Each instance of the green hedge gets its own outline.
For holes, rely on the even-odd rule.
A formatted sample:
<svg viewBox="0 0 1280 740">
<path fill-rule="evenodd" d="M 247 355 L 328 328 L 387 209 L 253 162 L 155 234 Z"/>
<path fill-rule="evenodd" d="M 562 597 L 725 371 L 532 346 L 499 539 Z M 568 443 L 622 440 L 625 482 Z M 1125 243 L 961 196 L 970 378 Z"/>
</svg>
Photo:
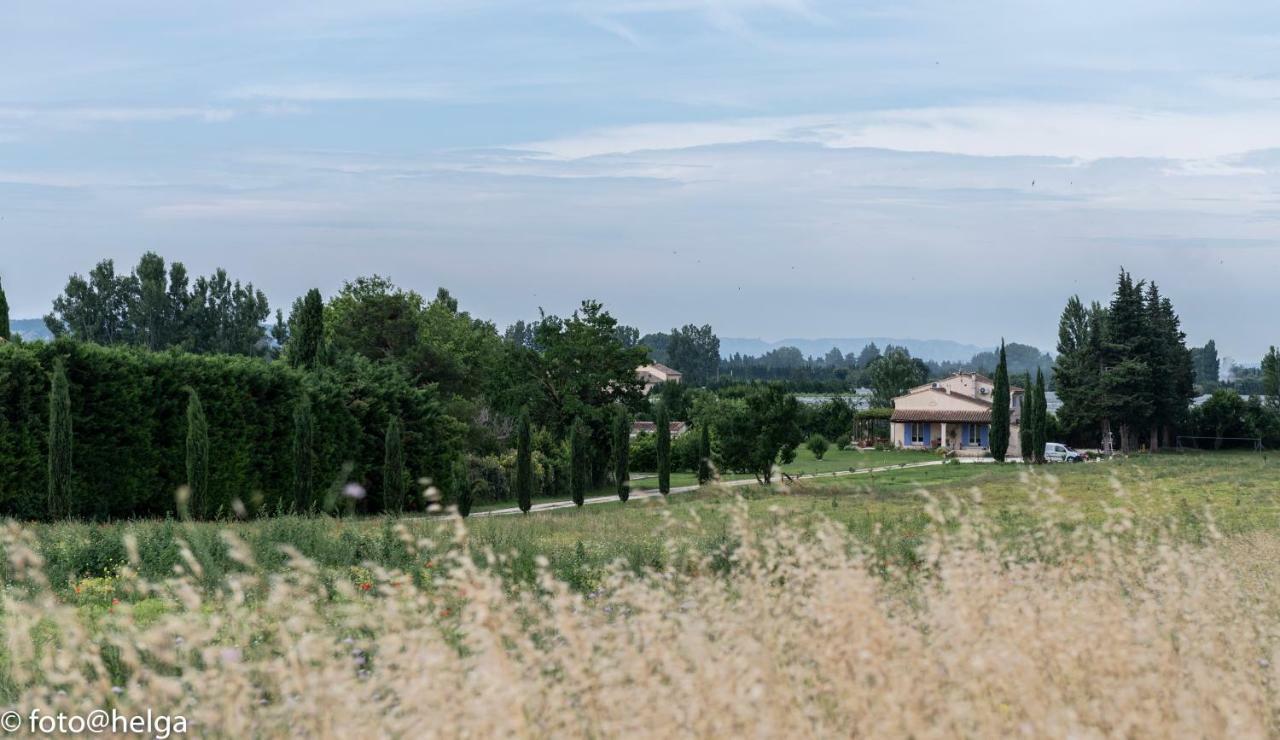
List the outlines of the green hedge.
<svg viewBox="0 0 1280 740">
<path fill-rule="evenodd" d="M 395 368 L 356 359 L 320 373 L 307 374 L 278 363 L 243 357 L 160 353 L 59 340 L 55 342 L 0 345 L 0 515 L 42 519 L 46 512 L 47 446 L 50 374 L 55 358 L 65 358 L 71 393 L 73 428 L 73 512 L 78 517 L 104 519 L 165 515 L 174 512 L 174 491 L 185 482 L 186 387 L 197 391 L 208 419 L 210 443 L 209 505 L 204 515 L 228 514 L 237 498 L 253 513 L 287 510 L 292 506 L 292 443 L 294 406 L 304 392 L 311 395 L 315 419 L 316 487 L 324 491 L 351 464 L 349 479 L 363 483 L 371 495 L 357 505 L 364 511 L 380 511 L 382 446 L 388 416 L 394 412 L 404 420 L 406 457 L 414 477 L 441 475 L 451 455 L 457 424 L 442 414 L 433 388 L 417 388 Z"/>
</svg>

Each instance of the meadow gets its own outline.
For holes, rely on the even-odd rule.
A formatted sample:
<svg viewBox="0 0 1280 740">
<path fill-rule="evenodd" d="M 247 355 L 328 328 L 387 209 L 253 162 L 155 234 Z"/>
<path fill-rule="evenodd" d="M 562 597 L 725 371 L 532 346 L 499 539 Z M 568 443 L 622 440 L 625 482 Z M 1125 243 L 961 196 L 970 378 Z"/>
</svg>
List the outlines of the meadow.
<svg viewBox="0 0 1280 740">
<path fill-rule="evenodd" d="M 479 518 L 338 519 L 290 517 L 233 523 L 138 522 L 7 526 L 1 703 L 52 712 L 96 707 L 181 712 L 205 735 L 435 736 L 724 735 L 1263 735 L 1277 735 L 1280 628 L 1280 492 L 1277 465 L 1267 454 L 1188 454 L 1047 467 L 948 465 L 730 489 L 712 485 L 694 493 L 525 515 Z"/>
</svg>

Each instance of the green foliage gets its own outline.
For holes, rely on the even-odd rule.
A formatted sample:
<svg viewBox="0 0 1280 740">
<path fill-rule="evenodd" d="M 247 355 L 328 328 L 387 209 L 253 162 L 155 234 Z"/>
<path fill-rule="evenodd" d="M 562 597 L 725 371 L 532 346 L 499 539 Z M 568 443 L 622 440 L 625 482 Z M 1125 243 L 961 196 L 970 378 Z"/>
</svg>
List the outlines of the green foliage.
<svg viewBox="0 0 1280 740">
<path fill-rule="evenodd" d="M 912 358 L 905 348 L 888 348 L 884 354 L 869 366 L 869 381 L 874 394 L 872 405 L 879 407 L 889 407 L 892 399 L 903 394 L 909 389 L 926 381 L 928 373 L 928 369 Z"/>
<path fill-rule="evenodd" d="M 1033 389 L 1024 385 L 1025 390 L 1023 397 L 1019 431 L 1019 439 L 1022 457 L 1025 462 L 1035 462 L 1034 436 L 1033 430 L 1035 425 L 1036 411 L 1035 407 L 1036 399 Z"/>
<path fill-rule="evenodd" d="M 581 419 L 575 419 L 570 427 L 569 442 L 570 459 L 569 470 L 570 490 L 572 499 L 576 506 L 580 506 L 584 504 L 586 490 L 588 489 L 591 475 L 588 458 L 590 443 L 588 438 L 589 430 Z"/>
<path fill-rule="evenodd" d="M 311 400 L 314 421 L 315 481 L 326 487 L 340 477 L 349 462 L 351 478 L 377 494 L 360 502 L 361 511 L 380 511 L 385 423 L 392 414 L 402 419 L 406 461 L 423 475 L 439 480 L 456 452 L 460 431 L 458 423 L 444 414 L 435 389 L 414 386 L 401 369 L 352 357 L 315 373 L 301 373 L 284 365 L 251 358 L 151 352 L 128 348 L 111 348 L 66 340 L 0 346 L 0 514 L 22 518 L 42 518 L 50 473 L 45 463 L 50 432 L 48 378 L 56 359 L 64 359 L 76 439 L 76 463 L 70 510 L 83 517 L 102 519 L 165 515 L 175 511 L 175 491 L 188 482 L 185 465 L 187 387 L 195 390 L 207 419 L 209 439 L 208 515 L 228 514 L 239 498 L 251 515 L 292 509 L 296 503 L 293 449 L 295 407 L 305 392 Z"/>
<path fill-rule="evenodd" d="M 117 275 L 112 259 L 102 261 L 84 278 L 77 274 L 70 277 L 63 294 L 54 299 L 52 312 L 44 319 L 51 333 L 105 345 L 128 344 L 155 350 L 173 347 L 197 353 L 262 354 L 264 334 L 262 324 L 271 313 L 265 295 L 250 285 L 231 280 L 221 268 L 209 277 L 199 277 L 190 288 L 185 267 L 175 261 L 166 273 L 163 259 L 151 252 L 142 257 L 136 269 L 128 275 Z"/>
<path fill-rule="evenodd" d="M 190 515 L 199 518 L 208 514 L 210 466 L 209 457 L 209 426 L 198 393 L 193 389 L 188 389 L 188 401 L 186 413 L 187 429 L 185 448 L 186 472 L 186 480 L 189 496 L 187 503 Z"/>
<path fill-rule="evenodd" d="M 692 385 L 702 385 L 715 379 L 718 375 L 720 363 L 720 342 L 710 325 L 699 326 L 688 324 L 682 328 L 672 330 L 666 343 L 664 363 L 681 372 L 683 376 L 683 382 Z M 679 409 L 674 406 L 669 410 L 678 419 L 684 418 Z"/>
<path fill-rule="evenodd" d="M 843 435 L 851 435 L 855 413 L 852 405 L 842 397 L 834 397 L 816 408 L 810 416 L 807 427 L 809 431 L 820 434 L 830 439 L 837 438 Z"/>
<path fill-rule="evenodd" d="M 784 392 L 782 385 L 772 383 L 754 386 L 743 399 L 726 403 L 724 411 L 718 420 L 716 429 L 722 463 L 731 471 L 752 473 L 765 483 L 771 481 L 774 464 L 791 462 L 803 437 L 799 422 L 800 412 L 798 400 Z"/>
<path fill-rule="evenodd" d="M 494 384 L 494 402 L 499 409 L 509 412 L 527 405 L 534 421 L 560 439 L 565 438 L 574 419 L 579 418 L 588 426 L 592 483 L 603 483 L 609 466 L 611 445 L 609 432 L 614 404 L 620 403 L 632 410 L 639 409 L 643 403 L 642 382 L 636 378 L 635 369 L 646 361 L 646 348 L 639 346 L 626 348 L 616 336 L 617 322 L 597 301 L 584 301 L 578 311 L 566 319 L 546 315 L 529 329 L 528 345 L 509 343 L 505 346 L 506 359 L 501 365 L 502 375 Z"/>
<path fill-rule="evenodd" d="M 1005 345 L 1002 338 L 995 374 L 992 402 L 992 419 L 988 439 L 991 455 L 998 462 L 1004 462 L 1007 454 L 1010 438 L 1011 411 L 1010 406 L 1011 401 L 1008 365 Z"/>
<path fill-rule="evenodd" d="M 325 327 L 324 322 L 324 306 L 322 297 L 318 289 L 311 288 L 299 304 L 295 304 L 294 311 L 290 318 L 289 342 L 286 349 L 286 356 L 291 365 L 305 369 L 312 370 L 319 366 L 324 356 Z"/>
<path fill-rule="evenodd" d="M 395 514 L 404 511 L 407 483 L 407 478 L 402 440 L 402 427 L 399 418 L 392 416 L 386 427 L 384 450 L 383 483 L 384 509 Z"/>
<path fill-rule="evenodd" d="M 1263 394 L 1267 397 L 1265 402 L 1274 407 L 1280 407 L 1280 353 L 1275 346 L 1271 346 L 1261 362 L 1262 384 Z"/>
<path fill-rule="evenodd" d="M 1210 339 L 1203 347 L 1199 347 L 1191 349 L 1194 381 L 1196 385 L 1206 392 L 1210 392 L 1219 384 L 1220 370 L 1220 360 L 1214 340 Z"/>
<path fill-rule="evenodd" d="M 836 450 L 844 450 L 850 447 L 852 443 L 852 435 L 848 431 L 835 438 L 834 443 Z"/>
<path fill-rule="evenodd" d="M 531 424 L 528 410 L 523 410 L 520 415 L 516 426 L 517 448 L 517 462 L 515 488 L 520 510 L 526 513 L 531 509 L 534 480 L 533 475 L 531 437 Z"/>
<path fill-rule="evenodd" d="M 469 515 L 474 504 L 473 487 L 469 480 L 466 463 L 460 459 L 455 461 L 451 468 L 451 475 L 449 489 L 449 493 L 453 496 L 459 515 L 465 518 Z M 478 485 L 483 481 L 477 481 Z"/>
<path fill-rule="evenodd" d="M 0 287 L 0 338 L 7 342 L 12 339 L 10 324 L 10 319 L 9 308 L 6 295 L 1 284 Z"/>
<path fill-rule="evenodd" d="M 613 425 L 614 477 L 617 495 L 621 501 L 626 502 L 630 494 L 629 477 L 630 419 L 625 407 L 619 404 L 615 407 Z"/>
<path fill-rule="evenodd" d="M 49 407 L 47 511 L 50 517 L 54 519 L 70 516 L 73 512 L 72 488 L 72 416 L 67 374 L 63 363 L 59 360 L 55 363 L 52 376 Z"/>
<path fill-rule="evenodd" d="M 1045 382 L 1043 373 L 1037 368 L 1036 380 L 1034 391 L 1034 417 L 1031 423 L 1031 439 L 1035 462 L 1045 463 L 1044 450 L 1047 439 L 1047 421 L 1048 415 L 1047 408 Z"/>
<path fill-rule="evenodd" d="M 670 490 L 671 454 L 670 420 L 665 404 L 660 403 L 656 415 L 656 458 L 659 487 L 660 494 L 667 495 Z"/>
<path fill-rule="evenodd" d="M 310 398 L 304 392 L 295 405 L 293 420 L 293 485 L 295 511 L 304 512 L 312 510 L 316 503 L 315 494 L 315 471 L 316 467 L 314 433 L 315 424 Z"/>
<path fill-rule="evenodd" d="M 818 460 L 822 460 L 830 446 L 826 437 L 821 434 L 815 433 L 810 436 L 806 442 L 806 447 L 814 456 Z"/>
<path fill-rule="evenodd" d="M 698 481 L 701 486 L 713 480 L 714 474 L 710 433 L 710 424 L 701 423 L 699 433 L 698 458 Z"/>
</svg>

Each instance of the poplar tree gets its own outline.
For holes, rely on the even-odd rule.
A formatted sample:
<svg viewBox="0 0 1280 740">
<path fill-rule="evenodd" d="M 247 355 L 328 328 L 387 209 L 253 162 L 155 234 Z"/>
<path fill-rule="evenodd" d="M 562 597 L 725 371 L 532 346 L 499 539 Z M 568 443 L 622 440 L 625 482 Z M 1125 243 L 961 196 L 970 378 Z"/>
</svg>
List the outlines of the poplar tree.
<svg viewBox="0 0 1280 740">
<path fill-rule="evenodd" d="M 209 467 L 209 441 L 207 420 L 197 392 L 193 388 L 188 388 L 186 452 L 186 470 L 189 495 L 187 506 L 191 516 L 196 519 L 204 516 L 208 505 Z"/>
<path fill-rule="evenodd" d="M 398 416 L 391 416 L 387 426 L 384 443 L 383 487 L 385 509 L 396 514 L 404 511 L 406 490 L 406 479 L 402 435 L 402 425 Z"/>
<path fill-rule="evenodd" d="M 63 360 L 55 361 L 51 382 L 48 471 L 48 512 L 51 519 L 67 518 L 71 513 L 72 444 L 72 424 L 68 382 Z"/>
<path fill-rule="evenodd" d="M 571 494 L 573 502 L 576 506 L 583 506 L 585 499 L 585 494 L 590 471 L 587 459 L 588 439 L 589 431 L 581 418 L 575 418 L 571 426 L 569 439 L 570 457 L 570 469 L 569 473 Z"/>
<path fill-rule="evenodd" d="M 656 448 L 658 481 L 660 494 L 667 495 L 670 490 L 670 453 L 671 443 L 669 418 L 666 404 L 659 402 L 656 418 Z"/>
<path fill-rule="evenodd" d="M 0 284 L 0 339 L 7 341 L 11 341 L 10 318 L 7 300 L 2 284 Z"/>
<path fill-rule="evenodd" d="M 1047 439 L 1047 406 L 1044 374 L 1041 369 L 1037 368 L 1035 388 L 1035 402 L 1034 406 L 1035 414 L 1034 423 L 1032 427 L 1032 444 L 1035 462 L 1041 463 L 1045 462 L 1044 450 Z"/>
<path fill-rule="evenodd" d="M 314 502 L 314 475 L 315 463 L 314 440 L 314 421 L 310 399 L 305 393 L 298 402 L 294 410 L 293 451 L 294 504 L 297 511 L 302 512 L 310 510 Z"/>
<path fill-rule="evenodd" d="M 701 428 L 699 446 L 699 456 L 698 481 L 700 485 L 704 485 L 712 480 L 714 473 L 711 458 L 710 425 L 705 422 L 701 422 Z"/>
<path fill-rule="evenodd" d="M 324 336 L 324 311 L 323 300 L 318 289 L 313 288 L 308 291 L 300 303 L 295 303 L 294 311 L 290 321 L 290 336 L 287 359 L 291 365 L 305 369 L 314 369 L 320 365 Z"/>
<path fill-rule="evenodd" d="M 1010 438 L 1010 391 L 1005 344 L 1002 338 L 994 382 L 991 424 L 989 435 L 990 454 L 998 462 L 1004 462 L 1007 454 Z"/>
<path fill-rule="evenodd" d="M 614 475 L 617 494 L 621 501 L 626 502 L 629 497 L 629 466 L 630 424 L 628 415 L 624 406 L 618 405 L 615 410 L 613 424 Z"/>
<path fill-rule="evenodd" d="M 520 510 L 525 513 L 529 512 L 532 505 L 533 475 L 531 434 L 529 413 L 527 408 L 521 411 L 517 424 L 516 492 Z"/>
</svg>

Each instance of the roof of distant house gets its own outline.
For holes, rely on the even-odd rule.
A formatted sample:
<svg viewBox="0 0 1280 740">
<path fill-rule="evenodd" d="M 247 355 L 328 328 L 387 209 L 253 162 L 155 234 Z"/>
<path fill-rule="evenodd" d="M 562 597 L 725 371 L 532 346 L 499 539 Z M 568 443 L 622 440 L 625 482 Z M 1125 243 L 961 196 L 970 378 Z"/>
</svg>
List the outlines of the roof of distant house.
<svg viewBox="0 0 1280 740">
<path fill-rule="evenodd" d="M 656 432 L 657 427 L 656 422 L 648 421 L 632 421 L 632 432 L 643 433 L 651 433 Z M 679 433 L 684 431 L 687 427 L 688 423 L 684 421 L 669 421 L 669 430 L 673 433 Z"/>
<path fill-rule="evenodd" d="M 654 362 L 644 366 L 640 369 L 651 369 L 666 375 L 681 375 L 680 372 L 661 363 Z"/>
<path fill-rule="evenodd" d="M 987 410 L 951 410 L 911 409 L 901 410 L 895 409 L 890 418 L 892 422 L 971 422 L 986 423 L 991 421 L 991 412 Z"/>
</svg>

